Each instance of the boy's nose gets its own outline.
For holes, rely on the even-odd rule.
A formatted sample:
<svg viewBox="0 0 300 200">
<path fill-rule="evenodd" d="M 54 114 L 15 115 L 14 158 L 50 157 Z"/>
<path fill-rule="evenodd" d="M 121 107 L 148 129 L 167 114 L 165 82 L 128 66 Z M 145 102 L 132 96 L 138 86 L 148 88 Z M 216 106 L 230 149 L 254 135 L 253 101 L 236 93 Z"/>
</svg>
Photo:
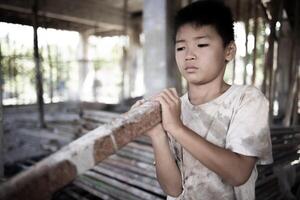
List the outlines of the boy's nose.
<svg viewBox="0 0 300 200">
<path fill-rule="evenodd" d="M 186 53 L 185 60 L 192 60 L 196 59 L 196 55 L 193 53 L 194 52 L 189 49 Z"/>
</svg>

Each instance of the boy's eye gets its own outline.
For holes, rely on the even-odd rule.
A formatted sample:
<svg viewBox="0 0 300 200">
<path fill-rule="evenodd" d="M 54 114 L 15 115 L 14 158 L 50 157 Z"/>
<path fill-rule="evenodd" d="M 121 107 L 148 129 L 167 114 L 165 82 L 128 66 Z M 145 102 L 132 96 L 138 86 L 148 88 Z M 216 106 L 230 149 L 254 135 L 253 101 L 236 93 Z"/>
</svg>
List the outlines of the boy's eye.
<svg viewBox="0 0 300 200">
<path fill-rule="evenodd" d="M 199 44 L 196 46 L 200 47 L 200 48 L 209 46 L 209 44 Z"/>
<path fill-rule="evenodd" d="M 184 47 L 180 47 L 176 48 L 177 51 L 181 51 L 185 49 Z"/>
</svg>

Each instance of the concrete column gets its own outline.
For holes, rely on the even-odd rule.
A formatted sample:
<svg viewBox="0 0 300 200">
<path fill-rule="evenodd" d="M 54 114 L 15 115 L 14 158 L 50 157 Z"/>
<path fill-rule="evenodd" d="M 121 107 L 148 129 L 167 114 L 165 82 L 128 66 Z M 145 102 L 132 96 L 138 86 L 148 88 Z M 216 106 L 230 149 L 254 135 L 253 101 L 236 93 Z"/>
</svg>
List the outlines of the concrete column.
<svg viewBox="0 0 300 200">
<path fill-rule="evenodd" d="M 178 70 L 174 60 L 174 44 L 172 40 L 173 30 L 173 16 L 175 12 L 175 5 L 173 1 L 169 0 L 153 0 L 149 1 L 144 1 L 143 20 L 143 26 L 145 39 L 144 48 L 144 68 L 145 96 L 149 96 L 158 92 L 165 88 L 170 87 L 175 87 L 177 88 L 181 85 L 178 79 Z"/>
<path fill-rule="evenodd" d="M 80 33 L 80 41 L 78 51 L 78 59 L 79 57 L 78 70 L 78 93 L 77 100 L 86 100 L 92 97 L 88 96 L 93 94 L 90 94 L 92 89 L 92 85 L 89 84 L 85 81 L 89 81 L 87 79 L 89 71 L 89 67 L 88 50 L 88 41 L 89 35 L 87 32 L 84 32 Z M 91 87 L 86 88 L 84 87 L 88 85 Z M 86 90 L 89 89 L 89 91 Z"/>
<path fill-rule="evenodd" d="M 130 27 L 128 31 L 129 41 L 128 55 L 127 60 L 128 72 L 129 78 L 127 83 L 128 85 L 127 90 L 128 97 L 133 97 L 137 95 L 139 95 L 135 84 L 136 84 L 138 74 L 137 74 L 140 69 L 140 65 L 141 61 L 140 54 L 142 49 L 141 44 L 140 38 L 140 34 L 142 30 L 141 23 L 141 17 L 136 17 L 135 19 L 131 19 L 130 23 Z"/>
</svg>

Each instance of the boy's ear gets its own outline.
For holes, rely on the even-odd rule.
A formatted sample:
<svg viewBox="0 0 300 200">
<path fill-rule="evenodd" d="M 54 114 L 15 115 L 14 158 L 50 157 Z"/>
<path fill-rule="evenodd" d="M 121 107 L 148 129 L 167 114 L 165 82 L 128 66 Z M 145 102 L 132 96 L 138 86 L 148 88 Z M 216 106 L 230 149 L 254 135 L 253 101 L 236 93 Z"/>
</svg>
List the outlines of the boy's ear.
<svg viewBox="0 0 300 200">
<path fill-rule="evenodd" d="M 234 59 L 236 52 L 236 45 L 234 41 L 230 42 L 226 47 L 225 52 L 225 60 L 228 62 L 232 60 L 233 59 Z"/>
</svg>

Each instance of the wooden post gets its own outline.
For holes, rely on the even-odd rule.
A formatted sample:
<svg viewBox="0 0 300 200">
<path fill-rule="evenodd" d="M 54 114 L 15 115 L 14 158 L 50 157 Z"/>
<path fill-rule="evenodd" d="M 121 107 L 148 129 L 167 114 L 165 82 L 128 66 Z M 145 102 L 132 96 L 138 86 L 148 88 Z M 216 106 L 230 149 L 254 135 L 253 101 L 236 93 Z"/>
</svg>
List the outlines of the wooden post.
<svg viewBox="0 0 300 200">
<path fill-rule="evenodd" d="M 12 56 L 10 56 L 8 60 L 9 76 L 9 97 L 12 98 L 13 98 L 13 75 L 12 60 Z"/>
<path fill-rule="evenodd" d="M 240 19 L 240 0 L 236 0 L 235 9 L 236 12 L 235 13 L 236 17 L 235 15 L 235 20 L 237 23 Z M 236 56 L 233 61 L 232 76 L 232 84 L 236 83 L 235 82 L 236 76 Z"/>
<path fill-rule="evenodd" d="M 255 85 L 256 79 L 256 66 L 257 50 L 257 39 L 258 23 L 258 9 L 257 0 L 254 0 L 255 4 L 254 2 L 255 9 L 254 7 L 254 31 L 253 29 L 254 35 L 254 42 L 253 59 L 253 70 L 252 70 L 253 72 L 251 82 L 252 85 Z"/>
<path fill-rule="evenodd" d="M 4 145 L 3 140 L 4 140 L 3 123 L 3 108 L 2 104 L 3 88 L 3 70 L 2 61 L 2 57 L 1 44 L 0 47 L 0 179 L 4 177 L 4 160 L 3 156 L 4 150 Z"/>
<path fill-rule="evenodd" d="M 297 99 L 296 95 L 298 95 L 299 91 L 298 92 L 297 87 L 299 90 L 297 78 L 298 80 L 299 78 L 299 71 L 300 59 L 299 55 L 300 49 L 300 42 L 299 38 L 300 34 L 300 25 L 299 27 L 300 15 L 299 10 L 300 4 L 297 0 L 296 2 L 295 11 L 295 21 L 293 35 L 293 46 L 294 44 L 292 55 L 292 63 L 291 72 L 292 70 L 291 77 L 291 88 L 289 92 L 286 109 L 285 116 L 283 121 L 283 125 L 286 126 L 290 126 L 291 122 L 291 118 L 293 114 L 293 106 L 295 110 L 296 108 L 297 110 L 298 105 L 293 105 L 294 103 L 298 104 L 298 102 L 295 102 L 295 98 Z"/>
<path fill-rule="evenodd" d="M 299 71 L 300 65 L 300 55 L 299 57 L 300 49 L 300 42 L 299 38 L 300 34 L 300 25 L 299 27 L 300 19 L 300 15 L 299 8 L 300 10 L 300 5 L 299 1 L 296 2 L 295 11 L 295 34 L 295 39 L 294 39 L 297 46 L 296 46 L 294 54 L 295 56 L 295 64 L 294 62 L 295 73 L 296 81 L 295 79 L 296 85 L 296 92 L 294 98 L 294 104 L 293 119 L 292 123 L 293 125 L 297 125 L 298 123 L 298 115 L 299 105 L 298 103 L 300 99 L 299 97 L 300 93 L 300 69 Z"/>
<path fill-rule="evenodd" d="M 293 105 L 294 105 L 293 112 L 292 123 L 290 123 L 294 126 L 296 126 L 298 123 L 298 119 L 299 121 L 298 117 L 299 113 L 298 115 L 299 106 L 298 104 L 299 100 L 300 82 L 299 67 L 297 71 L 296 86 L 296 93 L 295 93 Z"/>
<path fill-rule="evenodd" d="M 53 103 L 53 65 L 50 46 L 48 43 L 47 47 L 48 57 L 48 61 L 50 69 L 50 75 L 49 79 L 51 80 L 49 80 L 50 84 L 49 88 L 50 98 L 50 103 Z"/>
<path fill-rule="evenodd" d="M 263 50 L 264 54 L 264 59 L 263 72 L 263 76 L 262 91 L 265 96 L 268 97 L 267 92 L 267 82 L 268 78 L 267 67 L 266 62 L 267 58 L 267 54 L 266 43 L 268 39 L 268 36 L 264 35 L 263 38 L 264 38 L 263 42 L 264 46 L 263 45 L 264 52 Z M 266 23 L 264 22 L 263 21 L 264 27 L 266 27 Z"/>
<path fill-rule="evenodd" d="M 18 91 L 17 76 L 17 62 L 16 64 L 17 55 L 16 50 L 13 50 L 12 59 L 11 58 L 12 62 L 11 61 L 12 65 L 12 73 L 13 79 L 14 85 L 13 83 L 14 87 L 13 94 L 16 104 L 18 104 Z"/>
<path fill-rule="evenodd" d="M 62 77 L 62 72 L 61 67 L 62 69 L 62 63 L 59 56 L 60 54 L 58 46 L 56 46 L 55 51 L 55 69 L 56 73 L 55 82 L 55 87 L 56 93 L 59 99 L 61 98 L 60 84 Z M 78 74 L 79 86 L 82 82 L 81 77 L 79 73 L 78 72 L 79 76 Z M 82 63 L 79 63 L 79 67 L 78 71 L 80 72 L 82 67 L 81 64 Z M 80 90 L 78 85 L 78 93 L 77 91 L 78 95 Z M 79 100 L 79 97 L 77 97 L 77 100 Z"/>
<path fill-rule="evenodd" d="M 248 1 L 248 9 L 246 9 L 247 11 L 246 10 L 244 21 L 245 19 L 245 25 L 246 39 L 245 44 L 246 48 L 245 63 L 243 75 L 243 84 L 246 85 L 247 83 L 247 66 L 249 63 L 249 55 L 248 50 L 249 42 L 248 38 L 250 31 L 250 26 L 251 10 L 251 1 Z"/>
<path fill-rule="evenodd" d="M 38 0 L 34 0 L 33 11 L 33 22 L 34 42 L 34 57 L 36 68 L 36 82 L 37 96 L 37 100 L 39 115 L 39 119 L 40 127 L 44 128 L 46 127 L 44 117 L 44 106 L 43 93 L 42 74 L 40 64 L 40 60 L 38 46 L 38 36 L 37 32 L 38 26 L 38 18 L 37 14 L 38 10 Z"/>
<path fill-rule="evenodd" d="M 274 43 L 276 39 L 276 23 L 281 13 L 280 7 L 281 8 L 282 8 L 281 3 L 282 5 L 282 0 L 275 0 L 270 2 L 271 4 L 271 9 L 270 7 L 272 18 L 270 21 L 270 34 L 268 38 L 268 42 L 269 46 L 268 51 L 266 55 L 265 62 L 265 71 L 268 76 L 268 85 L 267 96 L 269 99 L 269 112 L 270 116 L 269 117 L 271 123 L 273 120 L 273 96 L 274 72 Z M 264 81 L 264 91 L 266 88 L 266 84 Z"/>
<path fill-rule="evenodd" d="M 149 101 L 142 105 L 120 116 L 109 123 L 99 127 L 76 140 L 59 151 L 41 161 L 29 169 L 11 179 L 0 187 L 0 200 L 33 200 L 50 199 L 52 193 L 56 191 L 75 179 L 77 175 L 81 174 L 94 166 L 109 156 L 115 153 L 121 148 L 160 122 L 161 122 L 161 114 L 159 102 Z"/>
</svg>

